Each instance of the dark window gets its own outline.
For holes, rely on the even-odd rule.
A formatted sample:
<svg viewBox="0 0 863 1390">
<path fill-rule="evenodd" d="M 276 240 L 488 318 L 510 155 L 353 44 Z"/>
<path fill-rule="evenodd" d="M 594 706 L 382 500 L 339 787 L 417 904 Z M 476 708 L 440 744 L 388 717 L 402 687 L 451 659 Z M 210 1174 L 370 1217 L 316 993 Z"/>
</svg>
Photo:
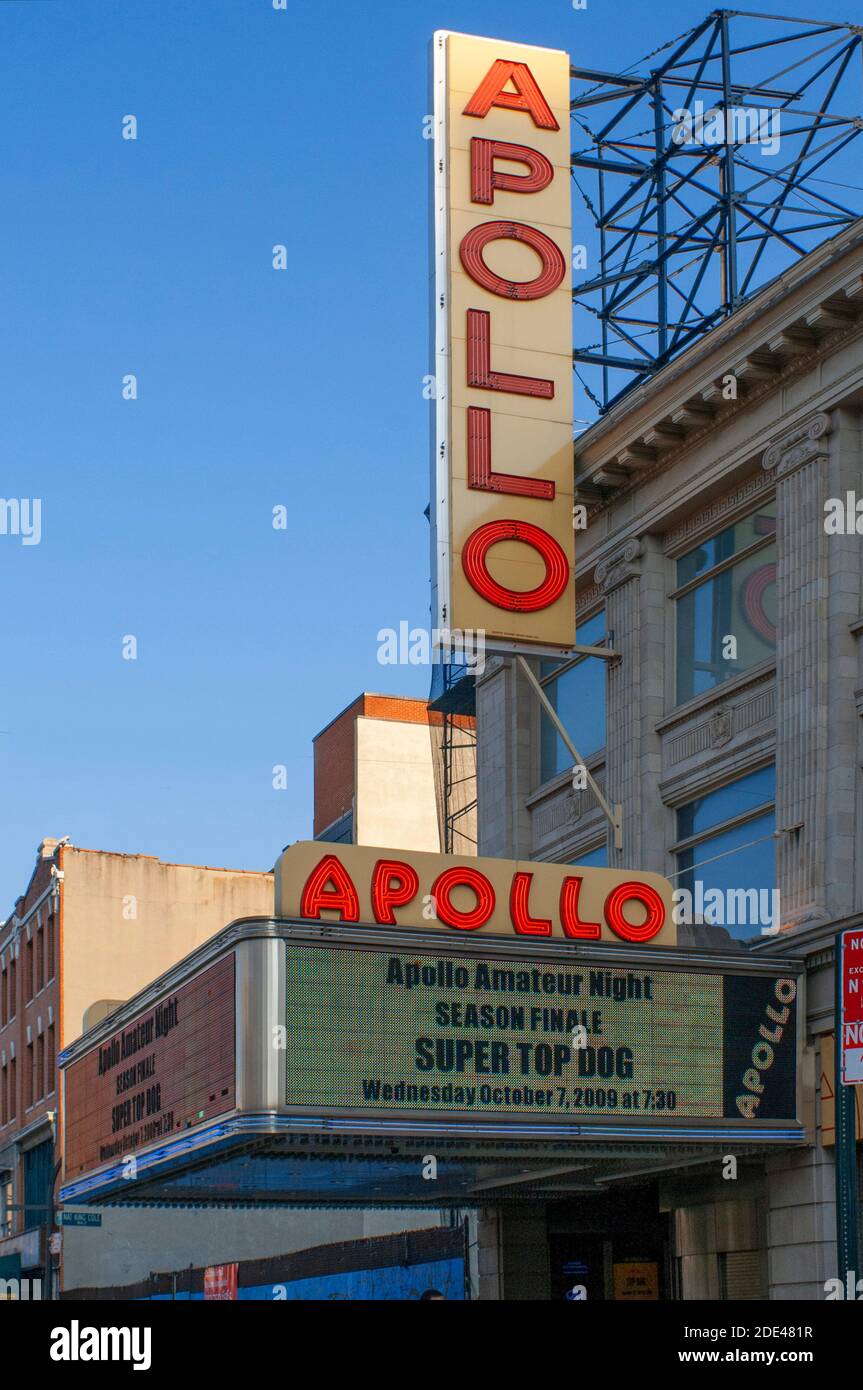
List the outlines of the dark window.
<svg viewBox="0 0 863 1390">
<path fill-rule="evenodd" d="M 50 1024 L 48 1029 L 47 1038 L 47 1050 L 46 1063 L 47 1067 L 45 1095 L 50 1095 L 53 1091 L 55 1087 L 55 1068 L 56 1064 L 55 1047 L 55 1034 L 54 1025 Z"/>
<path fill-rule="evenodd" d="M 25 1215 L 24 1229 L 28 1230 L 44 1225 L 48 1219 L 54 1175 L 54 1150 L 52 1141 L 47 1141 L 24 1152 L 23 1161 Z"/>
<path fill-rule="evenodd" d="M 46 931 L 47 931 L 46 945 L 46 983 L 54 978 L 55 972 L 55 918 L 53 912 L 48 915 Z"/>
</svg>

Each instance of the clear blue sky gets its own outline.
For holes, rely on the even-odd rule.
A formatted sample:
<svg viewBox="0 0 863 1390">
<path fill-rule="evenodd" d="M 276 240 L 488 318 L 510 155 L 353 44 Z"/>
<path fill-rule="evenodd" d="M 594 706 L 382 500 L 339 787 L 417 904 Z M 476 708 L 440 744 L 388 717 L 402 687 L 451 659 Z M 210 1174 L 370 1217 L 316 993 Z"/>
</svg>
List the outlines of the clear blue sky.
<svg viewBox="0 0 863 1390">
<path fill-rule="evenodd" d="M 619 71 L 705 16 L 709 4 L 592 0 L 579 12 L 566 0 L 374 0 L 290 0 L 286 13 L 261 0 L 8 0 L 0 6 L 0 147 L 2 151 L 0 496 L 42 498 L 42 544 L 0 536 L 0 776 L 3 816 L 0 850 L 0 917 L 27 883 L 39 838 L 69 834 L 78 845 L 235 867 L 268 868 L 283 844 L 311 833 L 312 736 L 362 689 L 426 695 L 428 670 L 377 665 L 378 628 L 428 622 L 427 409 L 420 384 L 427 365 L 427 45 L 434 28 L 446 27 L 565 48 L 583 65 Z M 122 401 L 121 378 L 138 375 L 139 400 Z M 271 269 L 271 247 L 288 247 L 288 272 Z M 138 118 L 138 141 L 121 140 L 122 117 Z M 272 789 L 273 764 L 287 765 L 288 790 Z M 272 507 L 288 506 L 287 530 L 272 530 Z M 125 634 L 138 638 L 138 660 L 121 659 Z"/>
</svg>

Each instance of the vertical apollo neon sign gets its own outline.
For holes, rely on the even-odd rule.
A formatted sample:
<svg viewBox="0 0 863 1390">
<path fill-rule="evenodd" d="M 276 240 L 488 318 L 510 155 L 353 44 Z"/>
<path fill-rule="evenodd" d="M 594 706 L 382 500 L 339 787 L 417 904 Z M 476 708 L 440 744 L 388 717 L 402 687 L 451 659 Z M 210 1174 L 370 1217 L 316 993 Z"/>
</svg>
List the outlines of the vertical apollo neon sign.
<svg viewBox="0 0 863 1390">
<path fill-rule="evenodd" d="M 434 36 L 434 308 L 436 424 L 432 480 L 433 613 L 439 628 L 485 631 L 492 646 L 569 648 L 574 640 L 573 534 L 571 228 L 568 54 L 561 52 L 440 31 Z"/>
</svg>

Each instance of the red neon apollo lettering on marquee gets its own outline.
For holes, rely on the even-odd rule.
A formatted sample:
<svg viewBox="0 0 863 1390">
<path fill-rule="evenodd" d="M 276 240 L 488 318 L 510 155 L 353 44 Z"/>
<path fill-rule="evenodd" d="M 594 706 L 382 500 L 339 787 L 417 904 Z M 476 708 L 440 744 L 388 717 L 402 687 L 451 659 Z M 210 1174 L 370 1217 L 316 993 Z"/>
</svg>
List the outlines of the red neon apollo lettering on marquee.
<svg viewBox="0 0 863 1390">
<path fill-rule="evenodd" d="M 447 869 L 439 875 L 432 886 L 431 895 L 434 901 L 436 914 L 441 921 L 453 928 L 463 930 L 475 930 L 486 924 L 495 910 L 496 902 L 494 890 L 487 878 L 477 870 L 461 867 Z M 473 910 L 467 912 L 458 910 L 452 902 L 451 895 L 455 888 L 460 886 L 467 887 L 475 894 L 476 904 Z"/>
<path fill-rule="evenodd" d="M 494 886 L 482 872 L 467 866 L 452 866 L 439 874 L 430 888 L 437 919 L 456 931 L 475 931 L 489 923 L 497 907 Z M 666 911 L 662 896 L 648 884 L 628 880 L 612 889 L 604 901 L 603 916 L 612 933 L 629 943 L 645 943 L 654 937 L 665 925 Z M 320 921 L 322 912 L 337 912 L 342 922 L 360 922 L 359 896 L 348 871 L 336 855 L 325 855 L 311 872 L 301 894 L 300 917 Z M 393 908 L 406 906 L 419 895 L 419 876 L 412 864 L 394 859 L 381 859 L 376 862 L 371 875 L 370 896 L 375 923 L 388 926 L 398 925 Z M 515 934 L 546 938 L 553 935 L 552 919 L 533 916 L 529 906 L 534 873 L 519 871 L 513 874 L 509 899 L 509 918 Z M 565 937 L 578 940 L 599 940 L 603 931 L 600 922 L 583 920 L 578 906 L 583 877 L 569 874 L 562 882 L 559 903 L 559 919 Z M 645 910 L 645 920 L 633 925 L 624 915 L 624 907 L 635 901 Z M 452 899 L 457 889 L 468 889 L 474 896 L 474 906 L 460 909 Z"/>
<path fill-rule="evenodd" d="M 416 870 L 411 866 L 401 861 L 387 860 L 379 860 L 374 867 L 371 885 L 372 906 L 376 922 L 380 924 L 395 925 L 396 921 L 393 911 L 394 907 L 405 905 L 415 897 L 419 888 L 419 879 Z"/>
<path fill-rule="evenodd" d="M 339 911 L 343 921 L 360 922 L 359 899 L 352 880 L 339 859 L 333 855 L 326 855 L 319 863 L 310 875 L 304 887 L 300 908 L 300 916 L 312 920 L 319 918 L 322 910 Z"/>
<path fill-rule="evenodd" d="M 565 593 L 570 577 L 569 561 L 561 545 L 543 528 L 514 518 L 485 524 L 470 534 L 462 549 L 462 568 L 469 584 L 486 602 L 508 612 L 531 613 L 550 607 Z M 510 220 L 496 220 L 469 229 L 459 245 L 459 257 L 466 274 L 488 293 L 516 302 L 537 301 L 556 291 L 566 278 L 566 258 L 553 240 L 538 228 Z M 470 143 L 470 200 L 479 205 L 493 205 L 497 191 L 528 195 L 543 192 L 556 176 L 552 162 L 540 151 L 520 143 L 474 137 Z M 483 120 L 494 107 L 529 115 L 537 129 L 558 131 L 560 127 L 527 63 L 496 59 L 464 109 L 464 114 Z M 550 480 L 493 470 L 492 411 L 469 405 L 467 412 L 467 481 L 469 489 L 553 502 L 556 485 Z M 554 397 L 554 381 L 493 370 L 491 359 L 491 314 L 469 307 L 466 327 L 468 387 L 550 400 Z M 546 573 L 542 583 L 530 591 L 513 590 L 495 580 L 488 569 L 487 557 L 494 544 L 513 539 L 532 547 L 543 558 Z M 485 261 L 485 249 L 495 242 L 508 240 L 520 242 L 534 251 L 542 264 L 533 279 L 518 282 L 496 274 Z M 496 168 L 496 159 L 524 165 L 526 173 L 514 173 Z"/>
</svg>

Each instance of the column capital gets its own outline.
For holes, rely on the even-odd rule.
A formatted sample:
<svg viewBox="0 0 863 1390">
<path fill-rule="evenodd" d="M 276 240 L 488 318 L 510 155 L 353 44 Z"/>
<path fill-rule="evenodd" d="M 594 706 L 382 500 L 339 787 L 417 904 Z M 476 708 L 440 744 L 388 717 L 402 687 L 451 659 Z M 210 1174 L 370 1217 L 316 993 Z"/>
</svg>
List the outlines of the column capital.
<svg viewBox="0 0 863 1390">
<path fill-rule="evenodd" d="M 819 442 L 832 430 L 829 414 L 819 412 L 772 443 L 763 455 L 762 466 L 767 470 L 775 470 L 775 477 L 783 477 L 825 452 L 825 447 Z"/>
<path fill-rule="evenodd" d="M 640 573 L 640 558 L 643 552 L 641 541 L 632 537 L 597 564 L 594 574 L 595 581 L 604 594 L 608 594 L 631 578 L 637 578 Z"/>
</svg>

